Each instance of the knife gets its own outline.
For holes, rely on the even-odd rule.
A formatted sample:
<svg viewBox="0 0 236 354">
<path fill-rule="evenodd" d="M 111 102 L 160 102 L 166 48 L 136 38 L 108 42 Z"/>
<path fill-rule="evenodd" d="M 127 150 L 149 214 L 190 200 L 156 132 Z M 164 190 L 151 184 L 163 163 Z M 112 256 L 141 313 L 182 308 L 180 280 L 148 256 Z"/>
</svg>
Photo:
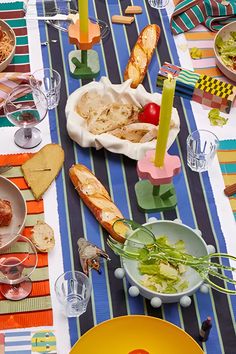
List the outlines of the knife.
<svg viewBox="0 0 236 354">
<path fill-rule="evenodd" d="M 58 14 L 51 16 L 26 16 L 25 19 L 28 20 L 48 21 L 50 20 L 55 21 L 72 21 L 74 23 L 79 19 L 79 15 L 78 13 L 76 14 L 67 14 L 69 15 L 63 14 Z"/>
</svg>

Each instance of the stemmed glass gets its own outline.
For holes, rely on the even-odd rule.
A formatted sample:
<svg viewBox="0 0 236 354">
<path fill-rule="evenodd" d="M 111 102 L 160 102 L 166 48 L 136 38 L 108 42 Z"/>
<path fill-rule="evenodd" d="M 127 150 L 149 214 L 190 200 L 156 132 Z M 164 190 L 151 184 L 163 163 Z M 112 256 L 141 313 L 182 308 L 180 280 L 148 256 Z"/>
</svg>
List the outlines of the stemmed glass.
<svg viewBox="0 0 236 354">
<path fill-rule="evenodd" d="M 47 113 L 48 108 L 47 99 L 42 91 L 38 88 L 34 88 L 27 84 L 23 85 L 20 85 L 11 91 L 6 100 L 4 107 L 4 111 L 6 116 L 10 122 L 17 126 L 21 126 L 21 129 L 17 130 L 14 136 L 14 140 L 17 146 L 27 149 L 35 147 L 41 143 L 42 139 L 40 130 L 34 127 L 44 119 Z"/>
<path fill-rule="evenodd" d="M 36 249 L 32 242 L 27 238 L 21 235 L 17 235 L 19 236 L 17 240 L 10 248 L 0 251 L 0 291 L 4 297 L 10 300 L 20 300 L 26 298 L 30 293 L 32 289 L 32 283 L 29 277 L 35 269 L 38 261 L 38 257 Z"/>
<path fill-rule="evenodd" d="M 158 9 L 162 9 L 166 7 L 169 2 L 169 0 L 148 0 L 149 5 L 153 8 Z"/>
</svg>

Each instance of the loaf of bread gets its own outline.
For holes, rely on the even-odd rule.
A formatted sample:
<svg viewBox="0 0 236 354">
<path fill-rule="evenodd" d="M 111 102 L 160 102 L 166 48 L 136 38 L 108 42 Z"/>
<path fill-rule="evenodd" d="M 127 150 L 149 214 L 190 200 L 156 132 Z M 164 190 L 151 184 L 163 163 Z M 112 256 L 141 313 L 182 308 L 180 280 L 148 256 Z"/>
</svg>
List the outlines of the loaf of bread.
<svg viewBox="0 0 236 354">
<path fill-rule="evenodd" d="M 160 28 L 157 24 L 152 24 L 145 27 L 141 32 L 136 43 L 133 48 L 128 62 L 124 74 L 124 80 L 132 79 L 131 87 L 136 88 L 143 80 L 145 76 L 150 62 L 155 49 L 160 35 Z"/>
<path fill-rule="evenodd" d="M 64 160 L 64 152 L 60 145 L 56 144 L 47 144 L 31 158 L 22 165 L 22 170 L 24 177 L 34 196 L 36 200 L 40 199 L 45 191 L 46 191 L 58 174 L 63 164 Z"/>
<path fill-rule="evenodd" d="M 123 217 L 120 211 L 113 202 L 109 194 L 105 188 L 102 184 L 90 170 L 85 166 L 81 164 L 76 164 L 71 167 L 69 171 L 70 178 L 77 191 L 79 195 L 83 201 L 91 211 L 100 224 L 105 228 L 114 239 L 120 242 L 124 242 L 125 239 L 114 231 L 112 226 L 116 220 L 123 218 Z"/>
</svg>

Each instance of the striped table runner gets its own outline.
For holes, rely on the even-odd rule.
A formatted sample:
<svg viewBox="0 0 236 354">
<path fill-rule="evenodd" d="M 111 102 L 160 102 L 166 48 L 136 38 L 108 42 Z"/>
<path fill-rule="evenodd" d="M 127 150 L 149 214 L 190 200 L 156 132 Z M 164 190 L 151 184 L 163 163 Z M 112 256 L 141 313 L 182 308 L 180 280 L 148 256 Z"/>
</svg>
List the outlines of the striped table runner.
<svg viewBox="0 0 236 354">
<path fill-rule="evenodd" d="M 0 330 L 5 329 L 21 328 L 28 327 L 52 325 L 52 311 L 50 293 L 48 269 L 48 254 L 38 253 L 38 263 L 37 267 L 30 277 L 33 282 L 33 288 L 30 296 L 23 300 L 19 301 L 12 301 L 6 300 L 0 293 Z M 15 166 L 3 175 L 8 178 L 19 187 L 26 202 L 27 206 L 27 216 L 24 230 L 22 234 L 27 237 L 31 237 L 31 230 L 38 220 L 44 220 L 44 213 L 43 200 L 37 201 L 35 200 L 31 191 L 26 184 L 20 167 L 24 162 L 30 158 L 31 154 L 18 154 L 14 155 L 0 155 L 0 166 L 7 164 Z"/>
<path fill-rule="evenodd" d="M 22 18 L 25 16 L 24 6 L 24 2 L 10 2 L 8 3 L 0 3 L 0 18 L 7 22 L 13 29 L 16 35 L 16 51 L 12 61 L 5 70 L 5 72 L 14 72 L 25 73 L 30 72 L 30 62 L 29 55 L 28 38 L 27 33 L 26 20 Z M 2 109 L 0 112 L 0 127 L 9 126 L 13 126 L 4 115 Z"/>
<path fill-rule="evenodd" d="M 236 140 L 227 140 L 223 141 L 220 141 L 218 152 L 217 152 L 223 177 L 224 178 L 225 186 L 227 186 L 236 183 Z M 234 196 L 229 197 L 230 202 L 234 215 L 236 221 L 236 194 L 232 195 Z"/>
<path fill-rule="evenodd" d="M 175 104 L 181 119 L 181 129 L 176 141 L 170 149 L 170 153 L 180 155 L 182 166 L 181 172 L 174 180 L 178 203 L 175 210 L 147 215 L 140 212 L 137 206 L 134 186 L 138 179 L 135 161 L 121 155 L 108 152 L 103 149 L 99 150 L 82 148 L 69 139 L 66 128 L 65 109 L 67 98 L 73 91 L 89 82 L 89 80 L 76 80 L 70 76 L 68 66 L 68 53 L 75 48 L 68 43 L 68 35 L 44 24 L 39 22 L 41 42 L 49 40 L 49 46 L 43 50 L 44 67 L 52 67 L 61 73 L 61 98 L 56 111 L 50 111 L 50 125 L 52 141 L 61 144 L 65 152 L 64 172 L 56 182 L 57 186 L 58 208 L 60 219 L 60 232 L 62 236 L 63 263 L 65 271 L 73 269 L 80 270 L 77 243 L 78 237 L 83 235 L 90 241 L 105 249 L 112 261 L 108 263 L 104 262 L 101 275 L 92 272 L 93 291 L 86 313 L 78 319 L 69 319 L 71 345 L 84 333 L 97 324 L 110 318 L 130 314 L 143 314 L 165 319 L 186 330 L 194 339 L 198 341 L 199 328 L 208 315 L 212 316 L 213 326 L 208 341 L 201 344 L 206 354 L 234 354 L 236 346 L 235 329 L 236 305 L 236 297 L 230 297 L 212 290 L 207 294 L 196 293 L 192 297 L 191 307 L 183 308 L 178 304 L 167 304 L 157 309 L 151 308 L 150 303 L 141 297 L 129 298 L 126 280 L 117 280 L 114 275 L 114 269 L 120 266 L 120 260 L 109 248 L 106 244 L 107 233 L 101 228 L 86 207 L 80 200 L 71 183 L 68 172 L 72 164 L 76 162 L 84 164 L 93 171 L 106 187 L 124 216 L 143 224 L 149 216 L 155 216 L 159 219 L 172 219 L 179 218 L 190 227 L 200 229 L 206 242 L 213 245 L 222 252 L 226 251 L 225 241 L 219 223 L 215 203 L 207 173 L 197 174 L 191 171 L 186 164 L 186 139 L 190 131 L 197 128 L 189 100 L 176 97 Z M 89 15 L 109 23 L 111 30 L 111 35 L 94 48 L 99 55 L 101 71 L 99 76 L 108 76 L 113 84 L 123 82 L 123 74 L 131 51 L 141 30 L 149 23 L 157 23 L 162 30 L 159 42 L 143 84 L 149 92 L 156 91 L 156 79 L 160 66 L 166 61 L 176 65 L 180 64 L 174 40 L 170 30 L 169 19 L 165 10 L 158 11 L 150 7 L 147 1 L 135 0 L 135 4 L 143 7 L 143 14 L 135 16 L 135 20 L 129 27 L 111 23 L 112 15 L 124 13 L 126 7 L 133 4 L 131 0 L 113 1 L 90 0 L 89 5 Z M 39 13 L 50 12 L 50 1 L 37 2 Z M 76 7 L 77 1 L 71 1 L 68 5 Z M 53 5 L 60 3 L 52 1 Z M 56 44 L 50 40 L 57 40 Z"/>
<path fill-rule="evenodd" d="M 42 330 L 35 332 L 36 331 L 25 330 L 9 331 L 5 333 L 0 333 L 0 354 L 24 354 L 45 353 L 56 354 L 56 342 L 53 328 L 47 328 L 47 330 Z M 47 348 L 44 341 L 45 339 L 50 346 L 50 348 Z"/>
</svg>

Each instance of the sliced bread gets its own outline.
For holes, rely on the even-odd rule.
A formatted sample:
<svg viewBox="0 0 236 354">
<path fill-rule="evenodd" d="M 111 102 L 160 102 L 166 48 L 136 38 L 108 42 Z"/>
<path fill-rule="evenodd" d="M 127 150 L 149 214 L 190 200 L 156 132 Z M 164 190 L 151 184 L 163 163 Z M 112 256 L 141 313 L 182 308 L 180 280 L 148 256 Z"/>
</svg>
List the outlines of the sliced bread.
<svg viewBox="0 0 236 354">
<path fill-rule="evenodd" d="M 62 167 L 64 160 L 64 152 L 62 148 L 57 144 L 49 144 L 46 145 L 30 159 L 22 165 L 22 171 L 25 179 L 28 185 L 31 189 L 34 196 L 36 200 L 39 200 L 51 184 L 58 174 Z"/>
</svg>

